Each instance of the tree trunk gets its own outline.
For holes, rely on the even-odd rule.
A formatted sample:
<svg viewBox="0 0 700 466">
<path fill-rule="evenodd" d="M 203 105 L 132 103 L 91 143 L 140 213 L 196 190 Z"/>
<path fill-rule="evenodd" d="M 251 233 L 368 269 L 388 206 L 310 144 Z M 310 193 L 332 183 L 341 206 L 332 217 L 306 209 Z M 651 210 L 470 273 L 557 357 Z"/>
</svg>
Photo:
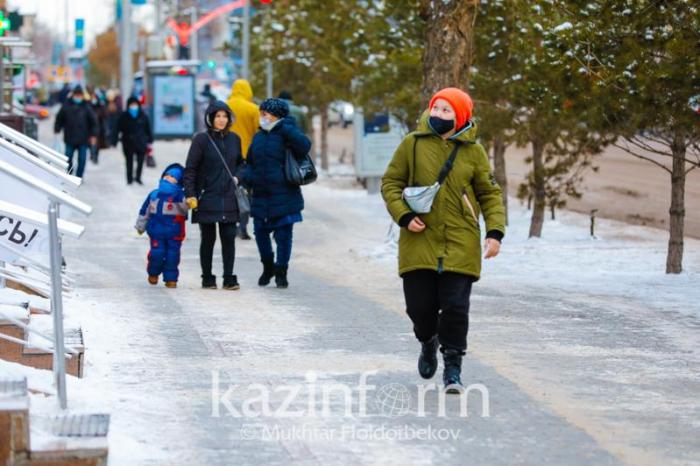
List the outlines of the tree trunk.
<svg viewBox="0 0 700 466">
<path fill-rule="evenodd" d="M 321 113 L 320 145 L 321 169 L 327 172 L 329 169 L 328 139 L 328 105 L 322 105 L 320 109 Z"/>
<path fill-rule="evenodd" d="M 506 172 L 505 154 L 506 146 L 504 140 L 503 133 L 498 133 L 493 140 L 493 152 L 494 174 L 497 182 L 502 189 L 502 196 L 506 214 L 506 225 L 508 225 L 508 184 Z"/>
<path fill-rule="evenodd" d="M 421 91 L 424 108 L 428 103 L 430 97 L 439 90 L 446 87 L 456 87 L 467 90 L 469 80 L 469 68 L 471 64 L 473 52 L 473 33 L 477 10 L 478 0 L 457 0 L 445 1 L 421 0 L 420 15 L 426 23 L 426 34 L 425 47 L 423 55 L 423 83 Z"/>
<path fill-rule="evenodd" d="M 543 151 L 544 147 L 542 143 L 534 137 L 532 142 L 533 150 L 533 164 L 534 186 L 534 205 L 532 213 L 529 237 L 541 237 L 546 205 L 545 192 L 545 185 Z"/>
<path fill-rule="evenodd" d="M 686 150 L 685 140 L 682 135 L 676 134 L 671 148 L 673 157 L 671 180 L 671 205 L 669 211 L 670 216 L 669 229 L 669 238 L 666 268 L 666 274 L 671 273 L 678 274 L 682 272 L 684 225 L 685 210 L 684 205 L 685 184 L 686 176 L 685 156 Z"/>
</svg>

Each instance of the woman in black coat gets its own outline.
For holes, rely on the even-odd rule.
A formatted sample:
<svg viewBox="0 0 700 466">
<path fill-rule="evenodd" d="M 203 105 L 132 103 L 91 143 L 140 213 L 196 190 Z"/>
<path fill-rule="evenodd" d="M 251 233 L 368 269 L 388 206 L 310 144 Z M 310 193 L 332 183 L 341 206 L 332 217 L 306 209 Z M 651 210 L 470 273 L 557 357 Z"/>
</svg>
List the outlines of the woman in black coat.
<svg viewBox="0 0 700 466">
<path fill-rule="evenodd" d="M 263 266 L 263 273 L 257 283 L 261 286 L 266 286 L 274 275 L 277 288 L 288 288 L 287 272 L 292 250 L 293 224 L 301 221 L 304 201 L 300 187 L 287 183 L 284 174 L 284 166 L 288 149 L 297 157 L 307 154 L 311 146 L 311 142 L 297 127 L 293 118 L 289 117 L 289 106 L 283 99 L 267 99 L 260 105 L 261 121 L 261 129 L 254 137 L 247 155 L 247 165 L 244 178 L 246 185 L 252 187 L 251 215 L 254 221 L 254 230 L 257 244 Z M 274 238 L 277 248 L 275 257 L 270 238 L 271 234 Z"/>
<path fill-rule="evenodd" d="M 192 222 L 199 224 L 201 234 L 200 257 L 202 272 L 202 287 L 213 289 L 217 287 L 216 278 L 212 273 L 213 250 L 216 240 L 216 226 L 218 222 L 222 248 L 224 272 L 222 288 L 232 290 L 240 289 L 237 278 L 234 273 L 236 225 L 239 219 L 239 210 L 235 195 L 236 185 L 242 174 L 244 163 L 242 155 L 240 139 L 236 134 L 229 131 L 229 127 L 233 123 L 234 115 L 226 104 L 219 100 L 209 105 L 205 115 L 206 130 L 195 135 L 188 153 L 183 183 L 188 204 L 193 211 Z"/>
<path fill-rule="evenodd" d="M 153 143 L 153 138 L 149 118 L 143 111 L 137 98 L 132 96 L 127 101 L 127 109 L 120 115 L 112 141 L 115 146 L 121 134 L 122 147 L 126 162 L 126 170 L 127 184 L 131 185 L 133 181 L 141 185 L 143 184 L 141 179 L 144 161 L 148 145 Z M 134 158 L 136 158 L 136 174 L 134 175 Z"/>
</svg>

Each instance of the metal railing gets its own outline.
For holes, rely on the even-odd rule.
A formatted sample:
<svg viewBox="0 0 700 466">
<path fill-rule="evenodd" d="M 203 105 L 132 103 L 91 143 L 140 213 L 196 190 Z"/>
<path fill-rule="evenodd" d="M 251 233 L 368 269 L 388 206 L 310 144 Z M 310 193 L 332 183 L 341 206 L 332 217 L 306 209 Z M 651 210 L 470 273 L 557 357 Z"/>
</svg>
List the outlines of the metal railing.
<svg viewBox="0 0 700 466">
<path fill-rule="evenodd" d="M 71 208 L 85 215 L 91 215 L 92 207 L 46 182 L 17 168 L 8 162 L 0 160 L 0 172 L 17 180 L 34 190 L 46 196 L 48 206 L 46 220 L 49 236 L 49 256 L 51 308 L 53 319 L 54 334 L 53 338 L 54 348 L 65 349 L 63 321 L 63 279 L 61 274 L 62 264 L 62 258 L 60 232 L 67 233 L 65 226 L 71 222 L 61 221 L 63 229 L 59 225 L 59 207 L 63 205 Z M 63 351 L 54 350 L 53 356 L 54 377 L 61 409 L 67 409 L 66 378 L 65 359 Z M 8 130 L 7 126 L 0 125 L 0 135 L 5 137 L 9 134 L 12 141 L 23 147 L 18 141 L 33 148 L 33 152 L 42 157 L 45 161 L 50 163 L 46 158 L 56 159 L 45 146 L 37 148 L 39 143 L 28 143 L 25 136 L 13 130 Z M 35 217 L 35 221 L 41 221 L 43 216 L 26 208 L 24 215 Z M 23 151 L 13 146 L 6 146 L 7 149 L 21 157 Z M 24 340 L 18 339 L 18 343 L 25 344 Z M 79 237 L 82 232 L 75 232 Z M 37 165 L 48 170 L 43 165 Z M 9 205 L 16 209 L 18 206 Z"/>
<path fill-rule="evenodd" d="M 4 124 L 0 124 L 0 137 L 8 140 L 30 152 L 33 153 L 46 162 L 55 165 L 64 170 L 68 168 L 68 159 L 65 155 L 50 148 Z M 80 184 L 79 178 L 76 184 Z"/>
</svg>

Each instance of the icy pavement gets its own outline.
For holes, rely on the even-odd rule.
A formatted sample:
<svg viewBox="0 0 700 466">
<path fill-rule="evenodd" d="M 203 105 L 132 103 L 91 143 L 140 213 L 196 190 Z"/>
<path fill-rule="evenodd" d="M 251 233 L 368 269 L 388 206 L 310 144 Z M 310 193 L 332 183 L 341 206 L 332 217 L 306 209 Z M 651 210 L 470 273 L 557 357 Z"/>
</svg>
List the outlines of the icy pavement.
<svg viewBox="0 0 700 466">
<path fill-rule="evenodd" d="M 465 360 L 463 381 L 471 387 L 466 411 L 456 397 L 440 398 L 428 383 L 419 379 L 415 367 L 418 348 L 406 317 L 391 244 L 385 243 L 389 222 L 378 198 L 358 191 L 331 189 L 338 180 L 324 180 L 306 189 L 305 221 L 296 227 L 289 290 L 256 287 L 260 267 L 254 242 L 237 241 L 236 272 L 243 288 L 238 292 L 199 288 L 198 229 L 189 224 L 177 290 L 148 286 L 144 267 L 148 242 L 132 230 L 137 211 L 167 162 L 184 161 L 187 146 L 181 143 L 157 143 L 158 170 L 146 170 L 144 187 L 124 185 L 123 155 L 115 150 L 102 152 L 100 166 L 89 165 L 81 198 L 95 206 L 83 239 L 66 241 L 65 256 L 79 288 L 66 313 L 82 322 L 86 346 L 86 379 L 69 383 L 70 406 L 79 409 L 107 406 L 112 414 L 110 433 L 110 465 L 370 464 L 691 464 L 699 459 L 698 430 L 698 241 L 687 241 L 686 275 L 665 278 L 660 263 L 665 237 L 661 232 L 602 221 L 598 241 L 585 239 L 585 219 L 573 215 L 545 225 L 553 240 L 526 241 L 522 234 L 524 213 L 516 208 L 501 256 L 488 264 L 473 294 L 469 355 Z M 33 404 L 47 403 L 35 394 Z M 612 260 L 601 266 L 600 257 Z"/>
</svg>

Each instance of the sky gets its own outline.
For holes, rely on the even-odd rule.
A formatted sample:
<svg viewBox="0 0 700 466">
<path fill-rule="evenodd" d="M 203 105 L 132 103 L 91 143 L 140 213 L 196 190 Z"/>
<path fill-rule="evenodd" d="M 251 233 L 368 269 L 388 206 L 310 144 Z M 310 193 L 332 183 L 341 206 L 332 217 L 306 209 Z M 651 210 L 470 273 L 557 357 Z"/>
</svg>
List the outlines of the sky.
<svg viewBox="0 0 700 466">
<path fill-rule="evenodd" d="M 51 28 L 59 34 L 63 34 L 65 30 L 65 6 L 67 1 L 68 7 L 69 31 L 72 42 L 73 38 L 75 18 L 85 18 L 85 40 L 88 47 L 94 41 L 95 37 L 105 30 L 114 22 L 115 8 L 115 0 L 7 0 L 7 5 L 9 10 L 19 9 L 21 13 L 36 13 L 40 23 Z M 151 8 L 149 7 L 137 7 L 141 8 Z"/>
</svg>

